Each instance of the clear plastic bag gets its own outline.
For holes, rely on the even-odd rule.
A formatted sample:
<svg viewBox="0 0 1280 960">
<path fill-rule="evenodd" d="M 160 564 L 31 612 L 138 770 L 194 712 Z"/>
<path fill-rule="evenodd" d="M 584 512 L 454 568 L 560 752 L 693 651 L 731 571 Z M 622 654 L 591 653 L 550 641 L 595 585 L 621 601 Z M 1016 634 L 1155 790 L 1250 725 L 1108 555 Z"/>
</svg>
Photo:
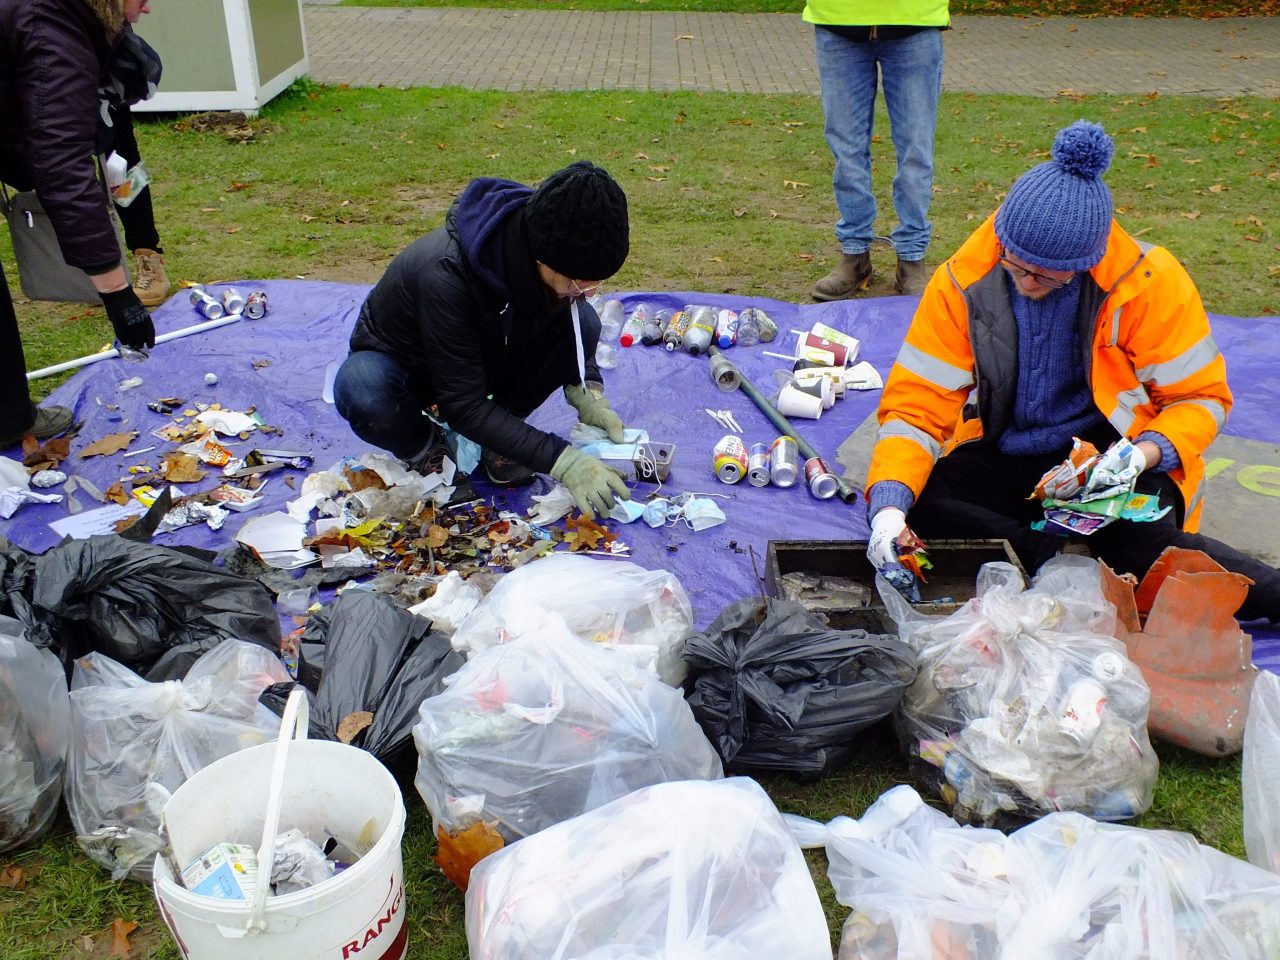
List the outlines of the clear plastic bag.
<svg viewBox="0 0 1280 960">
<path fill-rule="evenodd" d="M 1129 661 L 1124 645 L 1112 635 L 1116 611 L 1103 595 L 1098 564 L 1089 558 L 1063 555 L 1047 563 L 1031 589 L 1024 590 L 1020 575 L 1009 563 L 986 564 L 979 573 L 976 597 L 948 618 L 921 617 L 886 584 L 880 591 L 905 640 L 920 658 L 917 679 L 904 696 L 895 719 L 902 746 L 962 822 L 1005 826 L 1054 811 L 1078 811 L 1100 820 L 1128 820 L 1150 807 L 1159 765 L 1145 729 L 1151 694 L 1139 669 Z"/>
<path fill-rule="evenodd" d="M 228 639 L 194 663 L 184 680 L 152 683 L 97 652 L 76 661 L 70 698 L 72 733 L 66 789 L 67 802 L 79 845 L 117 879 L 129 875 L 147 881 L 154 855 L 162 847 L 159 815 L 170 794 L 197 771 L 226 755 L 277 738 L 280 720 L 257 700 L 267 686 L 289 680 L 287 672 L 273 652 L 254 644 Z"/>
<path fill-rule="evenodd" d="M 615 649 L 583 643 L 560 624 L 548 623 L 540 635 L 527 635 L 476 655 L 451 678 L 445 691 L 424 701 L 413 733 L 420 759 L 415 783 L 439 829 L 453 835 L 479 822 L 492 823 L 508 843 L 609 802 L 633 790 L 659 782 L 721 778 L 721 763 L 680 694 Z"/>
<path fill-rule="evenodd" d="M 37 648 L 27 640 L 22 622 L 0 615 L 0 853 L 36 839 L 53 821 L 62 791 L 64 763 L 70 732 L 70 717 L 65 675 L 57 658 L 50 651 Z"/>
<path fill-rule="evenodd" d="M 736 778 L 710 783 L 668 783 L 645 788 L 488 857 L 475 868 L 466 900 L 466 926 L 471 960 L 682 960 L 830 960 L 832 954 L 825 917 L 807 864 L 770 799 L 753 780 Z"/>
<path fill-rule="evenodd" d="M 685 638 L 692 632 L 692 607 L 684 589 L 672 573 L 660 570 L 650 571 L 628 561 L 602 560 L 565 553 L 547 557 L 506 574 L 454 635 L 451 642 L 456 650 L 476 652 L 524 635 L 539 633 L 553 617 L 565 622 L 573 633 L 584 640 L 627 648 L 634 657 L 653 664 L 661 678 L 674 686 L 682 682 L 686 673 L 681 654 Z"/>
<path fill-rule="evenodd" d="M 1255 680 L 1245 727 L 1242 770 L 1243 816 L 1244 839 L 1249 862 L 1280 874 L 1280 749 L 1280 676 L 1263 670 Z"/>
<path fill-rule="evenodd" d="M 888 790 L 858 821 L 839 817 L 826 826 L 829 875 L 840 902 L 854 909 L 842 932 L 840 960 L 902 960 L 1048 958 L 1055 960 L 1247 960 L 1275 956 L 1280 947 L 1280 877 L 1197 843 L 1190 835 L 1099 823 L 1074 813 L 1053 813 L 1007 836 L 996 830 L 961 826 L 925 804 L 910 786 Z"/>
</svg>

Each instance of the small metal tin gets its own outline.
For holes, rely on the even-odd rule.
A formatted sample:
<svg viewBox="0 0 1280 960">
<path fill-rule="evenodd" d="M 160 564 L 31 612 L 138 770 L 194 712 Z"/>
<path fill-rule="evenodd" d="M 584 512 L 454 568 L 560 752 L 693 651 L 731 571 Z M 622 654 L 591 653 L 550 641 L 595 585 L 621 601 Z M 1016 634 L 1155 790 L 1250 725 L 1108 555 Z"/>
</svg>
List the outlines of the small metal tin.
<svg viewBox="0 0 1280 960">
<path fill-rule="evenodd" d="M 756 487 L 763 487 L 770 484 L 770 449 L 768 445 L 761 443 L 755 443 L 749 449 L 747 476 L 749 484 Z"/>
</svg>

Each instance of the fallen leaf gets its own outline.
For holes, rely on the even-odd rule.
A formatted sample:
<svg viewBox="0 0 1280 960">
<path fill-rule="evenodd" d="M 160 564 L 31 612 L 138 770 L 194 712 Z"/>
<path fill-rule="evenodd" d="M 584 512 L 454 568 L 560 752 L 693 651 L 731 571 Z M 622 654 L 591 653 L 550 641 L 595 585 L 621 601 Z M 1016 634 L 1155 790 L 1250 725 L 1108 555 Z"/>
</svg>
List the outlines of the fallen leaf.
<svg viewBox="0 0 1280 960">
<path fill-rule="evenodd" d="M 125 490 L 121 481 L 118 480 L 104 491 L 104 497 L 108 500 L 120 505 L 124 505 L 128 504 L 131 498 Z"/>
<path fill-rule="evenodd" d="M 239 226 L 234 226 L 226 229 L 226 234 L 234 234 L 239 232 L 242 228 Z"/>
<path fill-rule="evenodd" d="M 500 544 L 509 542 L 512 538 L 512 534 L 510 530 L 510 523 L 506 521 L 502 521 L 492 526 L 488 531 L 488 539 L 495 544 Z"/>
<path fill-rule="evenodd" d="M 361 732 L 372 724 L 374 717 L 373 713 L 366 711 L 357 711 L 343 717 L 338 725 L 336 733 L 339 740 L 343 743 L 349 745 Z"/>
<path fill-rule="evenodd" d="M 367 489 L 387 489 L 386 484 L 375 470 L 370 469 L 352 470 L 345 467 L 343 473 L 350 486 L 352 493 Z"/>
<path fill-rule="evenodd" d="M 808 182 L 794 181 L 796 180 L 783 179 L 783 185 L 794 190 L 809 186 Z"/>
<path fill-rule="evenodd" d="M 245 190 L 249 188 L 251 184 L 247 182 L 232 181 L 230 185 L 226 188 L 226 192 L 236 192 Z"/>
<path fill-rule="evenodd" d="M 438 549 L 444 546 L 448 541 L 450 536 L 448 530 L 443 527 L 436 524 L 431 524 L 427 530 L 425 536 L 428 545 L 433 549 Z"/>
<path fill-rule="evenodd" d="M 1261 238 L 1255 235 L 1249 234 L 1245 234 L 1242 238 L 1246 241 L 1254 243 L 1261 243 Z"/>
<path fill-rule="evenodd" d="M 505 841 L 492 824 L 480 821 L 455 834 L 449 834 L 441 826 L 437 827 L 438 850 L 435 860 L 447 878 L 463 891 L 467 889 L 472 868 L 481 860 L 504 847 Z"/>
<path fill-rule="evenodd" d="M 24 869 L 14 864 L 9 864 L 0 869 L 0 888 L 5 888 L 20 891 L 26 887 L 27 875 Z"/>
<path fill-rule="evenodd" d="M 1184 212 L 1180 215 L 1183 217 L 1190 220 L 1194 220 L 1199 218 L 1202 213 L 1198 210 L 1193 210 L 1195 211 Z"/>
<path fill-rule="evenodd" d="M 311 222 L 317 219 L 315 216 L 307 214 L 302 214 L 300 218 L 302 222 L 307 223 Z"/>
<path fill-rule="evenodd" d="M 133 921 L 126 921 L 118 917 L 111 923 L 112 944 L 108 957 L 118 957 L 124 960 L 129 960 L 131 948 L 128 938 L 133 931 L 137 929 L 137 923 Z"/>
<path fill-rule="evenodd" d="M 607 544 L 616 539 L 616 534 L 612 534 L 605 528 L 583 515 L 566 517 L 565 526 L 572 533 L 566 534 L 565 542 L 571 543 L 573 551 L 597 549 L 602 543 Z"/>
<path fill-rule="evenodd" d="M 745 216 L 748 212 L 747 208 L 743 207 L 732 208 L 732 213 L 735 218 L 741 218 Z"/>
<path fill-rule="evenodd" d="M 23 464 L 31 468 L 41 468 L 56 467 L 61 461 L 67 459 L 70 455 L 70 437 L 63 437 L 51 439 L 42 443 L 29 434 L 23 438 Z"/>
<path fill-rule="evenodd" d="M 106 435 L 83 449 L 77 456 L 82 459 L 94 456 L 107 456 L 118 452 L 127 448 L 138 435 L 137 431 L 132 431 Z"/>
<path fill-rule="evenodd" d="M 172 483 L 191 483 L 200 481 L 206 476 L 206 472 L 202 469 L 200 460 L 195 455 L 173 452 L 164 456 L 160 470 L 160 474 L 168 481 Z"/>
<path fill-rule="evenodd" d="M 1227 191 L 1228 189 L 1224 184 L 1218 183 L 1219 184 L 1214 184 L 1208 187 L 1209 192 L 1216 194 L 1219 194 Z"/>
</svg>

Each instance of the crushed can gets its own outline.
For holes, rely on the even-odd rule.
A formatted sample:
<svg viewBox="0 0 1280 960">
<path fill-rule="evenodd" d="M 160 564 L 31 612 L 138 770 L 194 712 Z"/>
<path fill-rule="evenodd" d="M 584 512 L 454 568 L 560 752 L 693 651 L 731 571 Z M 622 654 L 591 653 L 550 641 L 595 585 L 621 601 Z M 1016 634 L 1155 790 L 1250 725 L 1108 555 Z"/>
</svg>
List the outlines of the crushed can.
<svg viewBox="0 0 1280 960">
<path fill-rule="evenodd" d="M 257 290 L 249 293 L 244 302 L 243 315 L 251 319 L 261 319 L 267 311 L 268 301 L 265 291 Z"/>
</svg>

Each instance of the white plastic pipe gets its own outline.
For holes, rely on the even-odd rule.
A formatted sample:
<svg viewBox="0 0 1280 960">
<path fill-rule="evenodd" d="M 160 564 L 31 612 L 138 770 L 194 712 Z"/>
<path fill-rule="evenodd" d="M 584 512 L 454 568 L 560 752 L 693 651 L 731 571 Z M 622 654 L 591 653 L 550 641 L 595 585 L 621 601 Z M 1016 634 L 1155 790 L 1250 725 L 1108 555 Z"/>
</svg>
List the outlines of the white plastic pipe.
<svg viewBox="0 0 1280 960">
<path fill-rule="evenodd" d="M 107 350 L 26 373 L 29 381 L 57 374 L 103 360 L 119 357 L 119 350 L 112 348 Z M 157 345 L 191 335 L 208 331 L 237 322 L 242 318 L 242 314 L 231 314 L 216 319 L 207 321 L 188 327 L 158 335 L 155 340 Z"/>
</svg>

